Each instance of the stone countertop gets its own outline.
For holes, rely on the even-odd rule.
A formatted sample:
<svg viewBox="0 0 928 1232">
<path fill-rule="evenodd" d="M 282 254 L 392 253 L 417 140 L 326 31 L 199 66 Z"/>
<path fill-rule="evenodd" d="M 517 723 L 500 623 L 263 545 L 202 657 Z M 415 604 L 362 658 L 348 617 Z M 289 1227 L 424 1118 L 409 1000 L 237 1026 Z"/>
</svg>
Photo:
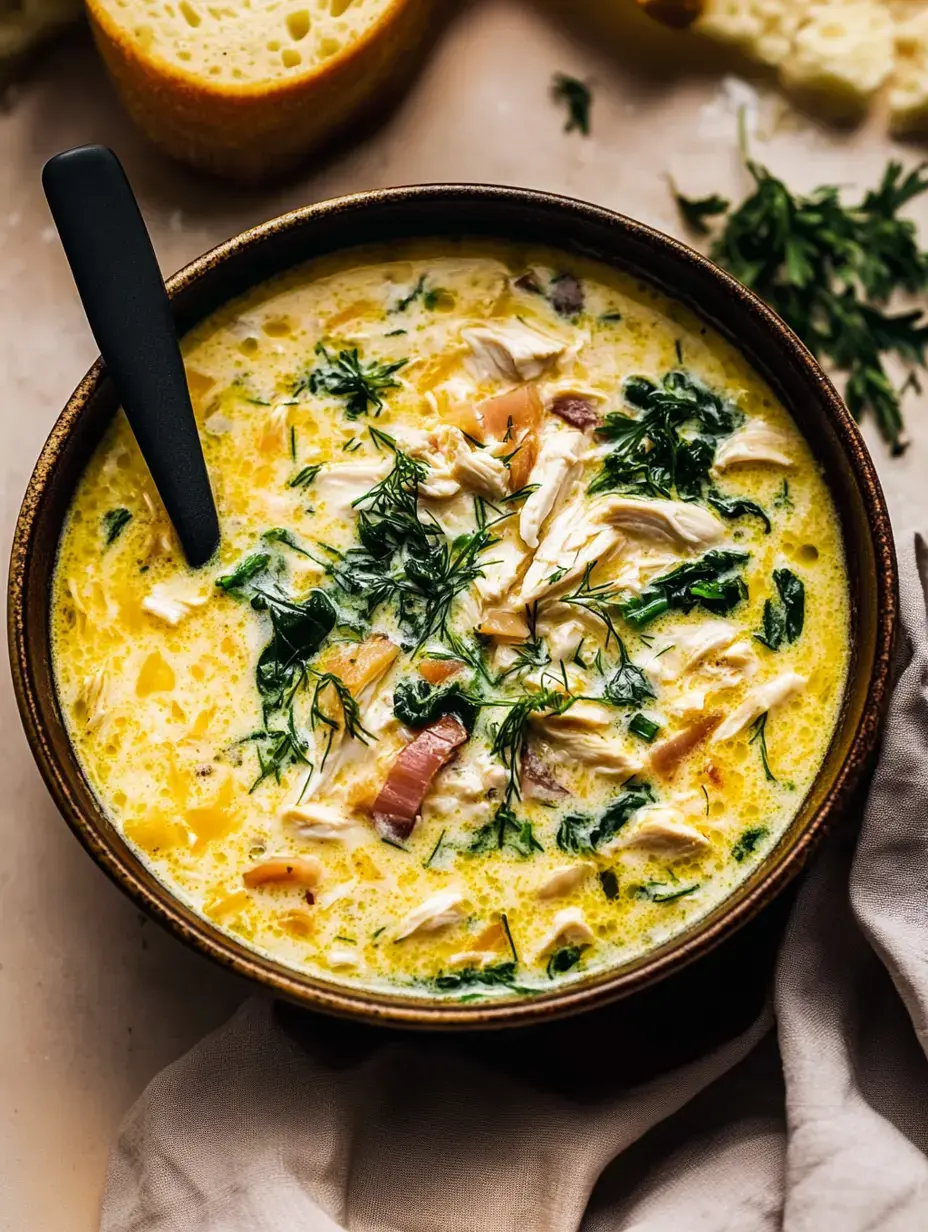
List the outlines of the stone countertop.
<svg viewBox="0 0 928 1232">
<path fill-rule="evenodd" d="M 298 205 L 352 190 L 414 182 L 483 181 L 541 188 L 588 199 L 682 235 L 666 181 L 669 172 L 686 192 L 738 192 L 744 187 L 735 142 L 736 112 L 746 87 L 722 75 L 744 68 L 651 26 L 638 14 L 617 14 L 618 0 L 475 0 L 455 6 L 420 77 L 386 124 L 283 186 L 258 193 L 209 181 L 165 161 L 134 131 L 113 97 L 88 38 L 78 33 L 46 55 L 0 117 L 0 291 L 3 308 L 0 353 L 5 385 L 0 517 L 7 544 L 33 462 L 56 416 L 96 353 L 40 191 L 39 171 L 47 156 L 72 145 L 98 140 L 117 150 L 136 189 L 166 274 L 237 230 Z M 0 1229 L 88 1232 L 95 1227 L 107 1151 L 122 1116 L 154 1073 L 230 1014 L 248 988 L 190 952 L 147 921 L 83 854 L 49 800 L 22 735 L 7 672 L 0 685 L 3 862 L 0 871 Z M 879 177 L 890 151 L 878 118 L 857 133 L 836 133 L 787 112 L 763 86 L 755 154 L 802 189 L 827 181 L 865 188 Z M 893 461 L 867 428 L 900 535 L 917 528 L 928 506 L 925 475 L 928 429 L 925 406 L 908 401 L 912 447 Z M 556 70 L 593 81 L 593 136 L 568 135 L 547 91 Z"/>
</svg>

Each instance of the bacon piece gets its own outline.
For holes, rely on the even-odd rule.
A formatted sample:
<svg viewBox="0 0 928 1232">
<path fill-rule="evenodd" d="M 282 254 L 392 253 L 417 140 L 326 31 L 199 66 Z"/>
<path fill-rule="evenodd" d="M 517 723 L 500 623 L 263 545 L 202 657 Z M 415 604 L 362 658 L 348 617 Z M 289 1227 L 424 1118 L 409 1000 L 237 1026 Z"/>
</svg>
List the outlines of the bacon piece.
<svg viewBox="0 0 928 1232">
<path fill-rule="evenodd" d="M 546 764 L 527 743 L 522 752 L 520 770 L 523 794 L 527 798 L 536 799 L 553 802 L 569 794 L 550 772 Z"/>
<path fill-rule="evenodd" d="M 465 665 L 460 660 L 443 660 L 427 658 L 421 661 L 418 669 L 421 676 L 431 685 L 438 685 L 461 671 Z"/>
<path fill-rule="evenodd" d="M 550 411 L 572 426 L 584 431 L 599 424 L 601 418 L 590 400 L 575 394 L 564 394 L 556 398 L 548 407 Z"/>
<path fill-rule="evenodd" d="M 680 762 L 720 724 L 723 715 L 716 713 L 711 713 L 702 716 L 678 733 L 653 747 L 650 758 L 651 767 L 660 774 L 671 774 Z"/>
<path fill-rule="evenodd" d="M 420 813 L 422 803 L 437 772 L 454 757 L 457 749 L 468 740 L 468 731 L 454 715 L 447 715 L 424 729 L 415 739 L 402 750 L 391 768 L 386 780 L 372 807 L 375 828 L 382 837 L 405 840 L 412 831 Z"/>
</svg>

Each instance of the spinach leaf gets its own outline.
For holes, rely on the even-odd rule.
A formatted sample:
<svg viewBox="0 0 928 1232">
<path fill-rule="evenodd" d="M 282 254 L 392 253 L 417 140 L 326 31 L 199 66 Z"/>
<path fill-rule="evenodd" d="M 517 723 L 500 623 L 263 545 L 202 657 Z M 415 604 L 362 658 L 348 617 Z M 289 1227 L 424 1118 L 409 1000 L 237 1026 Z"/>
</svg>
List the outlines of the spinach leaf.
<svg viewBox="0 0 928 1232">
<path fill-rule="evenodd" d="M 697 560 L 685 563 L 648 584 L 638 596 L 617 605 L 623 616 L 639 628 L 672 608 L 688 612 L 697 605 L 715 614 L 725 615 L 747 596 L 747 588 L 742 578 L 733 574 L 733 570 L 748 560 L 748 553 L 729 550 L 712 550 Z"/>
<path fill-rule="evenodd" d="M 251 604 L 257 610 L 267 612 L 271 619 L 272 636 L 259 657 L 256 674 L 258 688 L 266 707 L 277 709 L 285 705 L 285 697 L 305 679 L 306 668 L 335 626 L 337 613 L 333 603 L 323 591 L 315 589 L 299 602 L 294 602 L 264 590 L 257 590 Z"/>
<path fill-rule="evenodd" d="M 459 971 L 439 974 L 432 982 L 437 990 L 444 992 L 451 992 L 476 987 L 510 986 L 514 984 L 516 973 L 516 962 L 508 961 L 482 968 L 465 968 Z"/>
<path fill-rule="evenodd" d="M 631 718 L 628 727 L 629 732 L 644 740 L 648 743 L 652 743 L 661 729 L 659 724 L 648 718 L 643 713 L 638 713 Z"/>
<path fill-rule="evenodd" d="M 447 715 L 453 715 L 458 718 L 468 731 L 472 731 L 477 718 L 478 708 L 465 694 L 458 683 L 441 686 L 433 686 L 421 678 L 405 678 L 398 682 L 394 691 L 394 713 L 401 722 L 414 729 L 426 726 Z"/>
<path fill-rule="evenodd" d="M 619 892 L 618 879 L 616 873 L 611 869 L 604 869 L 599 872 L 598 877 L 605 896 L 608 900 L 613 901 L 618 897 Z"/>
<path fill-rule="evenodd" d="M 587 853 L 595 850 L 613 838 L 636 810 L 654 802 L 654 794 L 649 784 L 628 784 L 616 799 L 609 804 L 599 819 L 577 814 L 569 814 L 562 819 L 556 837 L 557 845 L 561 850 L 575 854 Z"/>
<path fill-rule="evenodd" d="M 779 602 L 769 599 L 765 602 L 762 632 L 754 634 L 756 639 L 773 651 L 778 650 L 784 642 L 791 644 L 798 639 L 804 626 L 805 590 L 803 581 L 787 568 L 774 570 L 773 577 L 779 598 Z"/>
<path fill-rule="evenodd" d="M 717 492 L 711 492 L 706 497 L 707 503 L 725 518 L 729 520 L 733 520 L 744 516 L 754 516 L 760 519 L 767 534 L 771 533 L 771 522 L 763 508 L 755 502 L 745 498 L 735 497 L 727 497 Z"/>
</svg>

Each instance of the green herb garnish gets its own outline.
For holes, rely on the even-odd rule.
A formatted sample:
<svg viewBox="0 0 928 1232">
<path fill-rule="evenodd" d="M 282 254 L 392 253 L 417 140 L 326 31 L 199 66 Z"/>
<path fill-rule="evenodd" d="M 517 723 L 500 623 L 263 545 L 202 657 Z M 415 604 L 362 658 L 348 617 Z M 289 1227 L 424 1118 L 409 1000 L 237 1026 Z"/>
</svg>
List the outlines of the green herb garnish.
<svg viewBox="0 0 928 1232">
<path fill-rule="evenodd" d="M 699 884 L 695 884 L 679 889 L 665 883 L 654 881 L 631 886 L 628 892 L 629 896 L 639 899 L 656 903 L 668 903 L 690 895 L 700 888 Z"/>
<path fill-rule="evenodd" d="M 382 411 L 384 405 L 383 394 L 401 387 L 394 375 L 409 362 L 405 359 L 385 363 L 374 361 L 366 365 L 361 360 L 357 348 L 342 350 L 333 357 L 323 344 L 319 343 L 315 350 L 321 361 L 306 378 L 297 384 L 294 393 L 300 393 L 307 389 L 313 394 L 325 393 L 345 399 L 345 413 L 348 419 L 355 420 L 372 410 L 376 416 Z"/>
<path fill-rule="evenodd" d="M 553 98 L 567 107 L 568 115 L 564 130 L 565 132 L 578 131 L 587 136 L 590 132 L 590 115 L 592 100 L 592 94 L 589 86 L 574 77 L 558 72 L 553 79 L 551 90 Z"/>
<path fill-rule="evenodd" d="M 311 485 L 322 469 L 322 464 L 311 464 L 302 468 L 286 485 L 290 488 L 307 488 Z"/>
<path fill-rule="evenodd" d="M 718 216 L 727 212 L 730 207 L 730 202 L 717 194 L 713 194 L 700 198 L 689 198 L 675 190 L 674 197 L 681 214 L 689 227 L 698 234 L 704 235 L 709 234 L 710 229 L 706 224 L 706 219 Z"/>
<path fill-rule="evenodd" d="M 603 460 L 602 469 L 589 486 L 590 493 L 617 489 L 634 495 L 670 497 L 678 495 L 688 499 L 700 497 L 707 482 L 719 439 L 732 433 L 744 419 L 735 407 L 720 395 L 682 369 L 668 371 L 659 383 L 641 375 L 626 379 L 623 389 L 625 403 L 636 415 L 610 412 L 596 431 L 598 438 L 615 443 L 613 449 Z"/>
<path fill-rule="evenodd" d="M 769 833 L 768 828 L 761 826 L 745 830 L 730 850 L 734 859 L 738 862 L 742 862 L 755 852 L 758 845 Z"/>
<path fill-rule="evenodd" d="M 242 590 L 259 575 L 266 571 L 270 563 L 271 557 L 269 553 L 260 552 L 251 554 L 242 559 L 236 567 L 231 572 L 216 579 L 216 585 L 228 593 Z"/>
<path fill-rule="evenodd" d="M 805 600 L 805 589 L 803 581 L 787 568 L 774 570 L 773 577 L 779 597 L 778 602 L 767 598 L 764 607 L 762 632 L 754 634 L 756 639 L 773 651 L 778 651 L 783 643 L 793 643 L 801 635 L 804 624 Z"/>
<path fill-rule="evenodd" d="M 906 448 L 899 394 L 884 366 L 884 358 L 892 354 L 907 364 L 925 367 L 928 325 L 921 309 L 892 313 L 885 311 L 886 302 L 896 293 L 918 294 L 928 289 L 928 253 L 919 249 L 915 223 L 898 215 L 901 209 L 928 189 L 923 165 L 906 172 L 898 162 L 889 162 L 879 185 L 855 204 L 844 204 L 837 186 L 823 186 L 808 196 L 797 195 L 745 152 L 745 167 L 753 182 L 753 193 L 728 214 L 711 250 L 712 258 L 758 293 L 797 333 L 812 351 L 846 374 L 845 398 L 855 418 L 872 411 L 880 430 L 895 454 Z"/>
<path fill-rule="evenodd" d="M 509 806 L 501 806 L 496 812 L 493 818 L 476 832 L 468 850 L 473 853 L 478 853 L 509 848 L 516 852 L 520 857 L 527 858 L 545 849 L 535 837 L 532 822 L 520 821 Z"/>
<path fill-rule="evenodd" d="M 624 617 L 639 628 L 671 609 L 689 612 L 695 605 L 718 615 L 725 615 L 747 597 L 747 588 L 742 578 L 732 572 L 747 561 L 748 553 L 728 550 L 712 550 L 697 560 L 685 563 L 649 583 L 639 596 L 617 604 Z"/>
<path fill-rule="evenodd" d="M 636 706 L 657 696 L 645 672 L 630 661 L 625 645 L 622 639 L 616 635 L 620 657 L 619 667 L 606 684 L 604 690 L 604 698 L 614 706 Z"/>
<path fill-rule="evenodd" d="M 732 520 L 745 516 L 755 516 L 761 521 L 767 534 L 771 532 L 771 524 L 769 518 L 763 508 L 752 500 L 740 497 L 727 497 L 717 492 L 710 492 L 706 498 L 708 504 L 727 520 Z"/>
<path fill-rule="evenodd" d="M 310 553 L 298 544 L 292 532 L 284 528 L 276 527 L 264 532 L 261 537 L 265 542 L 283 545 L 305 557 L 311 558 Z"/>
<path fill-rule="evenodd" d="M 770 769 L 766 739 L 766 726 L 769 712 L 763 712 L 751 726 L 749 744 L 758 744 L 765 777 L 769 781 L 774 782 L 778 781 Z"/>
<path fill-rule="evenodd" d="M 626 823 L 634 812 L 655 801 L 651 785 L 643 784 L 628 784 L 619 796 L 609 804 L 599 819 L 577 814 L 570 814 L 563 818 L 557 833 L 557 845 L 561 850 L 575 854 L 587 853 L 595 850 L 613 838 Z"/>
<path fill-rule="evenodd" d="M 549 979 L 553 979 L 565 973 L 575 967 L 580 961 L 587 946 L 564 946 L 554 952 L 547 963 L 546 972 Z"/>
<path fill-rule="evenodd" d="M 660 725 L 641 713 L 637 713 L 629 722 L 628 727 L 629 732 L 639 737 L 648 743 L 652 743 L 661 730 Z"/>
<path fill-rule="evenodd" d="M 439 974 L 431 982 L 438 991 L 451 992 L 467 988 L 506 986 L 513 986 L 516 974 L 516 963 L 507 961 L 482 968 L 465 968 L 459 971 Z"/>
<path fill-rule="evenodd" d="M 106 546 L 110 546 L 117 540 L 133 517 L 132 513 L 125 507 L 117 507 L 106 512 L 102 518 L 103 533 Z"/>
</svg>

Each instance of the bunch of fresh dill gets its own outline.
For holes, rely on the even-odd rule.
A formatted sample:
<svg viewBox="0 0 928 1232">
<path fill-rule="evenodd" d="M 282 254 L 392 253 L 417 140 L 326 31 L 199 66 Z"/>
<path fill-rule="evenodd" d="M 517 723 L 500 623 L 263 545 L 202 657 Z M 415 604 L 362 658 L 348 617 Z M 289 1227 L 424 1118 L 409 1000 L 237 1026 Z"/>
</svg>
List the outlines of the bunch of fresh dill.
<svg viewBox="0 0 928 1232">
<path fill-rule="evenodd" d="M 920 309 L 889 313 L 885 308 L 892 295 L 921 293 L 928 289 L 928 252 L 920 250 L 914 222 L 898 216 L 901 209 L 928 189 L 924 164 L 906 173 L 898 162 L 890 162 L 877 189 L 866 192 L 858 204 L 843 204 L 838 186 L 824 185 L 807 196 L 792 193 L 786 185 L 745 153 L 745 166 L 755 190 L 736 208 L 718 195 L 693 200 L 676 193 L 677 204 L 690 227 L 702 234 L 708 234 L 707 218 L 725 218 L 710 248 L 711 257 L 765 300 L 795 331 L 815 355 L 846 375 L 845 399 L 855 418 L 872 411 L 882 434 L 896 455 L 906 447 L 900 397 L 907 387 L 919 388 L 914 372 L 896 389 L 883 361 L 893 355 L 907 365 L 925 367 L 928 321 Z"/>
</svg>

